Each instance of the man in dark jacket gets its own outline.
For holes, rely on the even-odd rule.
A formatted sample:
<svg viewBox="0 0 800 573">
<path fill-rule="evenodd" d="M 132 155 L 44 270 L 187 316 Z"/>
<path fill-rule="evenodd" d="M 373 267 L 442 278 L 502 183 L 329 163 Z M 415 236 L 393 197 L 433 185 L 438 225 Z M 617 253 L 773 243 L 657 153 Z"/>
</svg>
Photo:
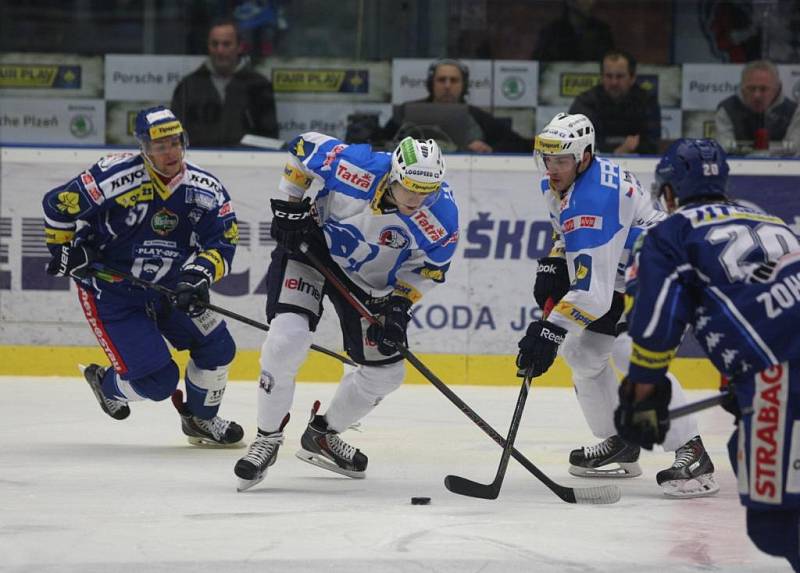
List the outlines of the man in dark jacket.
<svg viewBox="0 0 800 573">
<path fill-rule="evenodd" d="M 182 79 L 176 88 L 172 99 L 171 108 L 182 122 L 193 147 L 222 147 L 238 145 L 245 134 L 277 138 L 278 132 L 272 83 L 251 68 L 247 59 L 241 57 L 241 40 L 235 20 L 226 19 L 215 22 L 209 30 L 208 43 L 209 59 L 195 71 Z"/>
<path fill-rule="evenodd" d="M 574 101 L 569 110 L 569 114 L 585 114 L 595 126 L 597 150 L 602 153 L 625 154 L 635 153 L 644 154 L 657 154 L 660 135 L 660 108 L 656 94 L 642 89 L 636 82 L 636 61 L 631 55 L 620 51 L 610 51 L 602 59 L 602 83 L 580 94 Z"/>
<path fill-rule="evenodd" d="M 516 153 L 532 153 L 532 140 L 527 139 L 514 132 L 507 123 L 494 117 L 484 110 L 471 105 L 467 107 L 472 125 L 467 128 L 471 136 L 465 148 L 458 151 L 470 151 L 474 153 L 491 153 L 495 152 Z M 468 88 L 468 68 L 460 61 L 449 59 L 441 59 L 433 62 L 428 69 L 427 84 L 429 95 L 425 99 L 406 103 L 434 103 L 455 104 L 464 103 Z M 396 110 L 395 115 L 382 130 L 382 138 L 388 141 L 395 139 L 404 121 L 404 104 Z"/>
<path fill-rule="evenodd" d="M 754 150 L 764 150 L 770 148 L 770 142 L 780 142 L 780 147 L 775 152 L 782 155 L 794 155 L 800 153 L 800 105 L 784 96 L 777 69 L 771 62 L 764 60 L 749 62 L 743 69 L 739 92 L 723 100 L 718 106 L 715 118 L 716 128 L 716 138 L 727 151 L 735 153 L 748 153 Z"/>
</svg>

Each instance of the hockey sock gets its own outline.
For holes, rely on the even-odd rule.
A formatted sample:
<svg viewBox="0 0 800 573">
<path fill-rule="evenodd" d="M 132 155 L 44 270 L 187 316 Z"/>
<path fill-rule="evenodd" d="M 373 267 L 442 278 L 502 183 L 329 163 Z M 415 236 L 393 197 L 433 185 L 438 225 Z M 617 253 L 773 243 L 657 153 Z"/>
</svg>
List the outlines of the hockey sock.
<svg viewBox="0 0 800 573">
<path fill-rule="evenodd" d="M 402 384 L 405 372 L 404 361 L 399 361 L 388 365 L 378 366 L 361 366 L 354 368 L 348 368 L 340 383 L 325 415 L 329 428 L 339 432 L 346 430 L 350 425 L 362 419 L 387 395 L 398 388 Z"/>
</svg>

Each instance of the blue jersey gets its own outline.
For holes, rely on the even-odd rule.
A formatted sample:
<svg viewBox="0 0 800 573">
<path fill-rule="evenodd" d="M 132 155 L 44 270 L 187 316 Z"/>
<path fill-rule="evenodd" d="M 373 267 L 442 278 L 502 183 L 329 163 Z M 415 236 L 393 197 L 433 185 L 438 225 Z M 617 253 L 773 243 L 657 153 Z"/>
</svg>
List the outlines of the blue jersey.
<svg viewBox="0 0 800 573">
<path fill-rule="evenodd" d="M 432 193 L 421 207 L 410 215 L 404 215 L 384 202 L 391 165 L 391 153 L 374 152 L 369 145 L 348 145 L 339 140 L 319 133 L 309 132 L 298 137 L 289 144 L 290 155 L 280 185 L 280 191 L 297 198 L 302 197 L 315 180 L 323 184 L 313 204 L 333 259 L 357 286 L 374 296 L 381 296 L 392 292 L 416 302 L 427 290 L 444 281 L 458 242 L 458 208 L 448 184 L 444 182 L 439 191 Z"/>
<path fill-rule="evenodd" d="M 585 172 L 581 174 L 570 188 L 559 194 L 550 189 L 548 178 L 541 179 L 541 189 L 548 207 L 556 238 L 551 256 L 565 257 L 571 281 L 570 290 L 554 308 L 549 320 L 568 330 L 576 330 L 587 326 L 610 310 L 614 291 L 624 289 L 624 272 L 632 245 L 642 230 L 665 218 L 666 214 L 656 205 L 633 174 L 606 159 L 595 158 Z"/>
<path fill-rule="evenodd" d="M 667 370 L 687 327 L 692 326 L 697 339 L 715 366 L 725 375 L 738 378 L 751 377 L 769 367 L 800 358 L 800 339 L 790 335 L 800 322 L 800 265 L 793 254 L 800 252 L 797 236 L 779 218 L 742 206 L 725 203 L 707 203 L 683 208 L 647 232 L 629 270 L 629 293 L 636 298 L 628 322 L 633 345 L 629 375 L 635 382 L 658 382 Z M 763 263 L 780 260 L 774 270 Z"/>
<path fill-rule="evenodd" d="M 213 175 L 189 163 L 181 173 L 165 184 L 140 154 L 118 154 L 105 157 L 68 182 L 48 192 L 43 201 L 47 245 L 53 253 L 60 244 L 81 240 L 98 252 L 103 263 L 146 280 L 173 287 L 182 266 L 189 260 L 204 267 L 216 281 L 229 273 L 238 238 L 237 221 L 228 193 Z M 95 289 L 128 289 L 125 285 L 118 285 L 94 280 Z"/>
</svg>

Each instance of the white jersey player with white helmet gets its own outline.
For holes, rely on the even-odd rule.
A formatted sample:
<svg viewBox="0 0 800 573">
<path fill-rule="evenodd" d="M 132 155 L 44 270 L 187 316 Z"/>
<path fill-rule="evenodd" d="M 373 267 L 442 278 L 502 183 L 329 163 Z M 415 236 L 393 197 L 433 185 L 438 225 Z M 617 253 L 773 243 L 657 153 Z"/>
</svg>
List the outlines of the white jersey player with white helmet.
<svg viewBox="0 0 800 573">
<path fill-rule="evenodd" d="M 387 395 L 401 385 L 405 371 L 401 355 L 395 345 L 407 343 L 406 332 L 411 307 L 430 289 L 444 282 L 458 239 L 458 208 L 445 180 L 445 161 L 435 140 L 404 139 L 393 153 L 374 152 L 369 145 L 348 145 L 324 134 L 304 133 L 289 144 L 289 155 L 279 187 L 286 199 L 272 200 L 273 221 L 270 232 L 277 242 L 267 276 L 267 315 L 271 326 L 260 356 L 261 376 L 258 391 L 258 434 L 249 451 L 235 466 L 240 491 L 260 482 L 275 461 L 292 405 L 296 375 L 308 352 L 323 309 L 322 299 L 330 298 L 340 322 L 345 350 L 358 366 L 347 369 L 325 414 L 318 414 L 319 402 L 314 403 L 310 422 L 302 438 L 297 457 L 312 464 L 356 479 L 366 476 L 367 456 L 342 440 L 339 434 L 364 417 Z M 371 326 L 323 276 L 299 248 L 302 242 L 382 323 Z M 323 184 L 312 204 L 307 194 L 315 180 Z"/>
<path fill-rule="evenodd" d="M 540 186 L 549 211 L 554 230 L 555 244 L 549 256 L 539 261 L 534 296 L 543 309 L 548 299 L 555 303 L 549 317 L 531 323 L 519 345 L 517 364 L 521 376 L 530 367 L 536 377 L 551 366 L 563 341 L 562 354 L 572 371 L 578 401 L 592 433 L 603 441 L 597 445 L 573 450 L 570 455 L 570 472 L 577 476 L 634 477 L 642 474 L 638 461 L 640 447 L 626 442 L 616 435 L 613 415 L 618 403 L 618 380 L 611 363 L 612 356 L 619 371 L 627 373 L 631 344 L 620 321 L 624 308 L 624 274 L 633 245 L 644 230 L 664 219 L 666 215 L 633 175 L 612 161 L 594 156 L 594 127 L 585 115 L 559 113 L 535 139 L 535 157 L 540 170 L 545 173 Z M 705 454 L 694 417 L 688 416 L 675 420 L 664 443 L 665 450 L 676 451 L 675 464 L 657 475 L 657 480 L 667 495 L 687 497 L 714 493 L 719 489 L 713 481 L 713 466 L 709 461 L 712 489 L 676 478 L 676 467 Z M 678 382 L 672 377 L 673 406 L 686 403 L 687 399 Z"/>
</svg>

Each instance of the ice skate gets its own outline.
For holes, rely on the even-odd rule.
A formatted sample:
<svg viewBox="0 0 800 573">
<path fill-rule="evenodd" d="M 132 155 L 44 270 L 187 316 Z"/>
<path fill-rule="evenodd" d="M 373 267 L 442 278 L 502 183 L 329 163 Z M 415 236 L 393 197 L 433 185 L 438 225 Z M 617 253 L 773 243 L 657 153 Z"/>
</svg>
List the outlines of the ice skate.
<svg viewBox="0 0 800 573">
<path fill-rule="evenodd" d="M 671 467 L 661 471 L 656 476 L 657 482 L 667 496 L 679 498 L 688 498 L 715 495 L 720 489 L 714 478 L 714 466 L 704 447 L 700 436 L 696 436 L 675 451 L 675 462 Z"/>
<path fill-rule="evenodd" d="M 316 401 L 312 408 L 310 421 L 301 439 L 301 449 L 296 453 L 296 457 L 310 464 L 353 478 L 360 479 L 365 477 L 365 472 L 369 459 L 357 449 L 343 441 L 335 431 L 329 429 L 324 416 L 317 414 L 321 402 Z"/>
<path fill-rule="evenodd" d="M 638 463 L 640 447 L 626 442 L 620 437 L 615 435 L 596 445 L 573 450 L 570 454 L 570 463 L 569 474 L 581 477 L 599 477 L 620 478 L 635 477 L 641 475 L 641 469 Z"/>
<path fill-rule="evenodd" d="M 96 364 L 91 364 L 87 366 L 79 365 L 79 368 L 90 386 L 102 410 L 111 417 L 117 420 L 122 420 L 127 418 L 130 414 L 130 410 L 127 401 L 107 398 L 103 393 L 101 385 L 106 369 Z"/>
<path fill-rule="evenodd" d="M 244 434 L 242 427 L 235 422 L 226 420 L 216 416 L 210 419 L 202 419 L 191 414 L 183 400 L 182 390 L 176 390 L 172 396 L 172 403 L 178 411 L 181 417 L 182 431 L 187 437 L 190 444 L 205 447 L 243 447 L 242 439 Z"/>
<path fill-rule="evenodd" d="M 289 421 L 289 415 L 287 413 L 278 431 L 272 432 L 266 432 L 259 429 L 256 438 L 250 445 L 248 453 L 236 462 L 234 472 L 238 478 L 237 491 L 242 492 L 258 484 L 266 477 L 268 469 L 276 462 L 279 449 L 284 441 L 283 429 Z"/>
</svg>

